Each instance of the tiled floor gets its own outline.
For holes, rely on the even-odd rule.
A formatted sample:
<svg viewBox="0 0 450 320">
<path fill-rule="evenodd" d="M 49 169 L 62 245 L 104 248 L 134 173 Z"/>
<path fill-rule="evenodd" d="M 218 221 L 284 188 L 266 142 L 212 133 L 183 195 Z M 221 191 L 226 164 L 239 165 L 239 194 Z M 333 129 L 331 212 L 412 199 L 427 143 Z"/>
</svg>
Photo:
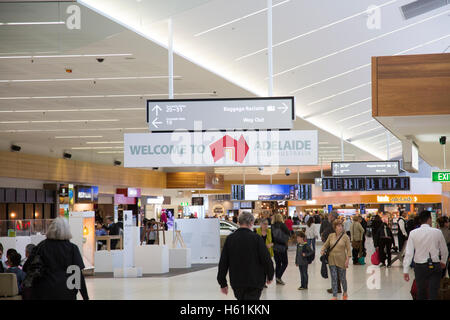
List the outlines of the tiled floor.
<svg viewBox="0 0 450 320">
<path fill-rule="evenodd" d="M 91 299 L 115 299 L 119 300 L 127 299 L 172 300 L 210 300 L 235 299 L 231 291 L 226 297 L 220 291 L 216 279 L 217 267 L 166 278 L 109 279 L 95 278 L 86 279 L 89 293 Z M 403 280 L 401 264 L 398 260 L 390 269 L 384 268 L 378 269 L 380 278 L 380 288 L 369 289 L 367 283 L 371 275 L 366 273 L 371 264 L 369 259 L 374 249 L 369 238 L 367 242 L 368 255 L 364 266 L 350 264 L 347 275 L 349 299 L 366 300 L 410 300 L 411 296 L 409 292 L 412 284 Z M 280 300 L 306 300 L 310 299 L 321 300 L 327 300 L 332 297 L 325 290 L 331 287 L 329 279 L 323 279 L 320 274 L 320 262 L 317 256 L 313 263 L 309 266 L 309 289 L 305 291 L 297 291 L 300 279 L 298 268 L 294 265 L 295 248 L 289 250 L 289 264 L 283 278 L 287 285 L 277 285 L 273 282 L 268 288 L 264 290 L 261 299 Z M 317 250 L 321 250 L 319 245 Z"/>
</svg>

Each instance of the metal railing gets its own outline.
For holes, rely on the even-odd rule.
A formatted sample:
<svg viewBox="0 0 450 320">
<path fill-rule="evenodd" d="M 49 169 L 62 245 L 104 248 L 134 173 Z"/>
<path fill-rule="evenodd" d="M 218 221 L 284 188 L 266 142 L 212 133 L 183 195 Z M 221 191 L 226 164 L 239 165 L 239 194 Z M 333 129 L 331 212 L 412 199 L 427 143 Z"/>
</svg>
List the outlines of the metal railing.
<svg viewBox="0 0 450 320">
<path fill-rule="evenodd" d="M 15 232 L 15 236 L 29 236 L 39 234 L 45 235 L 53 219 L 31 219 L 29 220 L 0 220 L 0 237 L 8 237 L 11 231 Z"/>
</svg>

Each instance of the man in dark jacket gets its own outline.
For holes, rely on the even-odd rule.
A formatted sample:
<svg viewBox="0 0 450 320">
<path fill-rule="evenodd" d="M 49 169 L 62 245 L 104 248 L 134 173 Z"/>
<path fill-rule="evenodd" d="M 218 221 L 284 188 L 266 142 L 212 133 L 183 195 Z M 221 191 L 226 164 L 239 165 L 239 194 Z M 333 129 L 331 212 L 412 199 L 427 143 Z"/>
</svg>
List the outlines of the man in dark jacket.
<svg viewBox="0 0 450 320">
<path fill-rule="evenodd" d="M 381 265 L 379 266 L 386 266 L 385 261 L 387 258 L 387 267 L 390 268 L 391 266 L 391 254 L 392 244 L 394 243 L 394 239 L 392 231 L 388 224 L 388 218 L 385 214 L 382 219 L 382 223 L 377 230 L 376 238 L 377 240 L 377 246 L 379 249 Z"/>
<path fill-rule="evenodd" d="M 252 231 L 254 220 L 252 213 L 245 212 L 239 215 L 239 222 L 240 228 L 226 238 L 222 251 L 219 264 L 217 279 L 223 294 L 228 295 L 228 286 L 226 276 L 229 270 L 231 287 L 237 300 L 259 300 L 262 291 L 265 284 L 270 284 L 274 276 L 274 269 L 272 260 L 262 237 Z"/>
</svg>

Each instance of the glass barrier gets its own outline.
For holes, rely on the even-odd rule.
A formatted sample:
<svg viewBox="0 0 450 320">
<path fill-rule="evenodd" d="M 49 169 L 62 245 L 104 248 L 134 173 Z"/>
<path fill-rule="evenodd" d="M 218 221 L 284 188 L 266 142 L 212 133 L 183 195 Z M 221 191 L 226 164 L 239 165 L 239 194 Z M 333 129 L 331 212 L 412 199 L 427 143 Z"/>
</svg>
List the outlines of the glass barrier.
<svg viewBox="0 0 450 320">
<path fill-rule="evenodd" d="M 29 236 L 39 234 L 45 235 L 53 219 L 33 219 L 29 220 L 0 220 L 0 237 L 17 236 Z"/>
</svg>

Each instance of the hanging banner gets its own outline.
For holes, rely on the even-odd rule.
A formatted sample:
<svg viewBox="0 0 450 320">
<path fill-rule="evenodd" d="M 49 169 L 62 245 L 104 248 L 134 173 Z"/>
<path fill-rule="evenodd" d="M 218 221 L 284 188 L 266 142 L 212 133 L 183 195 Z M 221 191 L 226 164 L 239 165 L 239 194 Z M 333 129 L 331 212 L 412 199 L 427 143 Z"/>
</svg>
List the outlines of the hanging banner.
<svg viewBox="0 0 450 320">
<path fill-rule="evenodd" d="M 318 132 L 314 130 L 302 130 L 300 131 L 244 131 L 222 132 L 194 132 L 152 133 L 124 134 L 124 167 L 171 167 L 212 166 L 263 166 L 318 165 Z"/>
</svg>

